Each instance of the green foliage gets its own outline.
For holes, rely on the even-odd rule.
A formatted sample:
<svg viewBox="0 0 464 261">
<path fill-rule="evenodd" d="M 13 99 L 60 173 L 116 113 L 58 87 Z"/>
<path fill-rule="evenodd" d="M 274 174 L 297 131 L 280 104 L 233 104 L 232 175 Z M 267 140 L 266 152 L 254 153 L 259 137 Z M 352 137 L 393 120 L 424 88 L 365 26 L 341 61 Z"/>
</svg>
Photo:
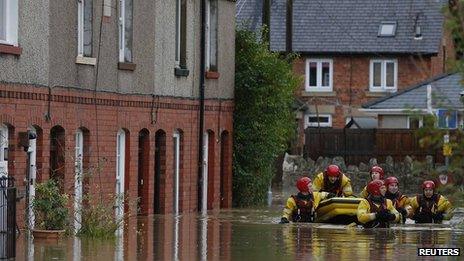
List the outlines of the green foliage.
<svg viewBox="0 0 464 261">
<path fill-rule="evenodd" d="M 457 53 L 461 55 L 463 59 L 456 61 L 452 66 L 464 76 L 464 0 L 450 0 L 448 5 L 444 6 L 444 11 L 446 18 L 446 25 L 450 32 L 455 45 L 455 49 Z"/>
<path fill-rule="evenodd" d="M 294 101 L 294 93 L 301 82 L 300 78 L 294 75 L 291 64 L 294 55 L 282 56 L 277 53 L 270 52 L 266 41 L 260 39 L 259 34 L 244 30 L 238 29 L 236 33 L 235 105 L 234 120 L 234 150 L 233 157 L 234 177 L 233 182 L 234 202 L 235 206 L 249 206 L 264 203 L 266 192 L 273 175 L 273 166 L 277 156 L 285 151 L 287 143 L 294 133 L 295 119 L 291 106 Z"/>
<path fill-rule="evenodd" d="M 82 220 L 81 229 L 77 232 L 77 236 L 81 237 L 101 239 L 111 239 L 115 237 L 115 233 L 116 231 L 123 221 L 124 220 L 115 220 L 114 213 L 113 204 L 107 202 L 106 204 L 99 200 L 93 200 L 93 198 L 88 195 L 84 201 L 87 202 L 81 211 Z"/>
<path fill-rule="evenodd" d="M 33 208 L 35 215 L 36 227 L 40 229 L 53 230 L 61 230 L 67 228 L 68 222 L 68 208 L 67 210 L 68 195 L 60 193 L 57 183 L 51 179 L 47 181 L 36 185 L 36 194 L 33 200 Z"/>
</svg>

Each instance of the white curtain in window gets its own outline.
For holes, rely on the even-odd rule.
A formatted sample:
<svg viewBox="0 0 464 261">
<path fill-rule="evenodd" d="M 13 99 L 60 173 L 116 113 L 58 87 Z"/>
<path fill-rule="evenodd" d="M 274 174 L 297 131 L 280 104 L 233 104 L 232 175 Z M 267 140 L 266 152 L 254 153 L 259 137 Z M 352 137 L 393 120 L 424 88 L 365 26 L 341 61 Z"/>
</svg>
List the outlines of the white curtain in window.
<svg viewBox="0 0 464 261">
<path fill-rule="evenodd" d="M 91 57 L 92 55 L 92 32 L 93 10 L 93 0 L 86 0 L 84 1 L 84 5 L 83 30 L 84 30 L 83 35 L 83 55 L 87 57 Z"/>
<path fill-rule="evenodd" d="M 124 58 L 125 62 L 132 62 L 132 45 L 133 39 L 132 41 L 133 23 L 133 4 L 132 0 L 125 0 L 124 2 L 125 6 L 124 11 L 125 9 L 124 20 Z"/>
<path fill-rule="evenodd" d="M 217 63 L 218 41 L 218 1 L 216 0 L 210 0 L 210 39 L 210 70 L 214 71 L 217 70 Z"/>
</svg>

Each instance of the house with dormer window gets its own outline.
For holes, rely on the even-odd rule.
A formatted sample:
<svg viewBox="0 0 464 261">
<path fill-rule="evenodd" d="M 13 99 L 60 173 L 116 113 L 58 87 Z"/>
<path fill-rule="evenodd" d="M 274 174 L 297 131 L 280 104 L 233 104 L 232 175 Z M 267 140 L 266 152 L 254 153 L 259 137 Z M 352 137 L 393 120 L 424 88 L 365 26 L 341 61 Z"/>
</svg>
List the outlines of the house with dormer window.
<svg viewBox="0 0 464 261">
<path fill-rule="evenodd" d="M 304 129 L 316 127 L 331 128 L 343 128 L 352 120 L 361 128 L 378 128 L 378 118 L 361 110 L 362 104 L 387 96 L 446 72 L 449 61 L 456 59 L 453 40 L 444 27 L 444 16 L 441 10 L 448 1 L 378 0 L 349 0 L 345 1 L 331 0 L 283 0 L 267 1 L 250 0 L 237 2 L 237 23 L 246 25 L 249 29 L 256 30 L 268 20 L 270 45 L 270 50 L 278 52 L 295 52 L 300 56 L 293 63 L 294 72 L 302 76 L 304 80 L 296 95 L 301 106 L 298 115 L 300 144 L 304 144 Z"/>
</svg>

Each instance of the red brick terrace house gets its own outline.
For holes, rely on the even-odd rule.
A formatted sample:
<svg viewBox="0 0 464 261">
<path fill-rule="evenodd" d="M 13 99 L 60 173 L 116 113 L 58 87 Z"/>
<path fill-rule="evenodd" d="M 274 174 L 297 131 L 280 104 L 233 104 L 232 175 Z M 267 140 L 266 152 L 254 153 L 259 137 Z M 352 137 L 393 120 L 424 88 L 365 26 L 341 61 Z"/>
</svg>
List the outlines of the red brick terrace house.
<svg viewBox="0 0 464 261">
<path fill-rule="evenodd" d="M 78 1 L 48 2 L 4 0 L 0 8 L 0 175 L 14 177 L 20 194 L 25 195 L 27 185 L 30 199 L 34 196 L 35 184 L 51 179 L 57 180 L 62 190 L 70 195 L 71 214 L 82 205 L 82 197 L 88 194 L 109 200 L 116 195 L 124 195 L 128 200 L 116 202 L 115 215 L 120 218 L 128 209 L 127 201 L 140 198 L 140 214 L 165 213 L 180 213 L 231 207 L 233 110 L 234 106 L 234 52 L 235 26 L 234 22 L 235 1 L 206 0 L 206 16 L 207 26 L 205 46 L 201 46 L 201 1 L 121 0 Z M 26 226 L 25 217 L 34 218 L 27 208 L 32 203 L 24 198 L 17 203 L 17 217 L 20 228 Z M 30 166 L 26 165 L 27 155 L 19 143 L 23 133 L 35 134 L 38 138 L 29 140 Z M 203 68 L 200 57 L 204 50 L 205 55 Z M 93 172 L 92 176 L 82 174 L 87 172 Z M 31 177 L 25 177 L 28 170 Z"/>
<path fill-rule="evenodd" d="M 441 10 L 446 1 L 382 0 L 359 0 L 355 1 L 319 0 L 314 1 L 296 0 L 277 0 L 273 1 L 247 1 L 240 1 L 237 6 L 238 22 L 246 21 L 253 30 L 264 24 L 270 24 L 270 50 L 282 52 L 292 51 L 301 55 L 293 64 L 294 71 L 303 77 L 304 81 L 296 94 L 300 110 L 297 114 L 300 152 L 304 143 L 304 129 L 309 127 L 342 128 L 353 118 L 361 128 L 377 128 L 377 119 L 360 111 L 361 105 L 367 102 L 400 90 L 445 72 L 448 62 L 455 58 L 454 45 L 450 36 L 444 29 L 444 17 Z"/>
</svg>

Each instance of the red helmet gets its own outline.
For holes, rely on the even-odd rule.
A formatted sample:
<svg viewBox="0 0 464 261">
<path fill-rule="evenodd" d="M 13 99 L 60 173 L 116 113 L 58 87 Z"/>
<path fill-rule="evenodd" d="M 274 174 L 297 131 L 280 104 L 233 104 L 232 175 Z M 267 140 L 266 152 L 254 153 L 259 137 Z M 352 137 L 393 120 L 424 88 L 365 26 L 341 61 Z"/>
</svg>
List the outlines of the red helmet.
<svg viewBox="0 0 464 261">
<path fill-rule="evenodd" d="M 330 165 L 326 168 L 325 173 L 328 175 L 326 176 L 339 177 L 340 175 L 340 170 L 338 166 L 336 165 Z"/>
<path fill-rule="evenodd" d="M 371 174 L 374 172 L 376 172 L 380 174 L 380 179 L 383 180 L 384 178 L 384 173 L 383 169 L 379 166 L 373 166 L 370 171 L 370 175 Z"/>
<path fill-rule="evenodd" d="M 422 189 L 426 189 L 427 188 L 431 189 L 435 189 L 435 183 L 433 181 L 427 180 L 428 181 L 424 181 L 422 185 Z"/>
<path fill-rule="evenodd" d="M 371 181 L 367 186 L 367 190 L 369 194 L 375 196 L 380 196 L 381 194 L 380 189 L 383 185 L 384 187 L 384 182 L 381 180 L 373 180 L 375 181 Z"/>
<path fill-rule="evenodd" d="M 387 188 L 390 184 L 397 183 L 395 184 L 399 185 L 399 182 L 397 178 L 395 177 L 389 177 L 384 180 L 385 186 L 387 186 Z"/>
<path fill-rule="evenodd" d="M 301 192 L 309 192 L 309 190 L 308 185 L 312 182 L 310 178 L 308 177 L 303 177 L 299 179 L 296 184 L 297 189 Z"/>
</svg>

